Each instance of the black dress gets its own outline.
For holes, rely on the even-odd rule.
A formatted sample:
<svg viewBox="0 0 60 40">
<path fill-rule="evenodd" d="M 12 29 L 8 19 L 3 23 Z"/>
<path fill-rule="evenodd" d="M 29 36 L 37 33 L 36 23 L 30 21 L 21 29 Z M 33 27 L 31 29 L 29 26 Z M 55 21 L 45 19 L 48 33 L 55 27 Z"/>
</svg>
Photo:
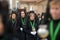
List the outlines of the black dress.
<svg viewBox="0 0 60 40">
<path fill-rule="evenodd" d="M 8 31 L 10 39 L 13 40 L 15 38 L 13 37 L 18 38 L 19 38 L 19 27 L 17 21 L 18 20 L 14 20 L 12 19 L 8 21 Z"/>
<path fill-rule="evenodd" d="M 19 17 L 18 22 L 19 20 L 18 24 L 20 28 L 20 40 L 26 40 L 26 35 L 25 30 L 27 21 L 27 17 L 23 18 Z M 22 31 L 21 29 L 22 27 Z"/>
<path fill-rule="evenodd" d="M 38 38 L 37 34 L 36 35 L 32 35 L 31 32 L 32 31 L 32 27 L 31 28 L 30 21 L 35 23 L 34 26 L 35 27 L 35 31 L 37 31 L 38 30 L 39 22 L 38 20 L 34 20 L 34 21 L 30 20 L 27 21 L 27 26 L 26 26 L 26 34 L 28 35 L 26 36 L 26 40 L 37 40 Z M 35 22 L 34 21 L 35 21 Z"/>
</svg>

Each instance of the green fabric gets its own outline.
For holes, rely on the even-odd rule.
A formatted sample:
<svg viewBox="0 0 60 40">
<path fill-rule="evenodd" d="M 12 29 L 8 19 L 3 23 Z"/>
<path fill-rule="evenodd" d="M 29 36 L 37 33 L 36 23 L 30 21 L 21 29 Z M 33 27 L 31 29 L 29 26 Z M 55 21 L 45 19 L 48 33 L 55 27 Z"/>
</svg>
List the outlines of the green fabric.
<svg viewBox="0 0 60 40">
<path fill-rule="evenodd" d="M 60 20 L 56 28 L 54 34 L 53 31 L 53 20 L 51 20 L 50 25 L 50 34 L 51 40 L 56 40 L 56 37 L 58 32 L 60 28 Z"/>
<path fill-rule="evenodd" d="M 15 23 L 15 19 L 12 19 L 12 23 L 14 24 Z"/>
<path fill-rule="evenodd" d="M 33 21 L 30 21 L 30 24 L 33 30 L 35 28 L 34 24 L 35 26 L 35 21 L 31 22 Z"/>
<path fill-rule="evenodd" d="M 26 20 L 24 19 L 26 18 L 21 18 L 22 24 L 23 25 L 24 25 Z"/>
</svg>

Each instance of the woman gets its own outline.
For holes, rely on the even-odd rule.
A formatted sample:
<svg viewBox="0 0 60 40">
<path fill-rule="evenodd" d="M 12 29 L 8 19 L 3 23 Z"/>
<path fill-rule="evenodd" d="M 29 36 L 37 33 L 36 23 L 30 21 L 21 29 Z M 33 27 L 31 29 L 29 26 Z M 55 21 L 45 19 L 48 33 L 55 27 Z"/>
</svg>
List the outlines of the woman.
<svg viewBox="0 0 60 40">
<path fill-rule="evenodd" d="M 14 11 L 13 13 L 12 11 L 11 18 L 8 22 L 8 32 L 10 35 L 12 40 L 13 38 L 13 40 L 19 38 L 19 29 L 17 21 L 17 15 Z"/>
<path fill-rule="evenodd" d="M 26 35 L 25 30 L 27 18 L 26 11 L 27 10 L 21 9 L 19 14 L 19 18 L 18 22 L 19 20 L 20 32 L 20 40 L 26 40 Z"/>
<path fill-rule="evenodd" d="M 34 12 L 35 11 L 30 11 L 29 13 L 29 17 L 27 23 L 26 30 L 27 36 L 27 40 L 37 40 L 37 31 L 39 23 L 39 20 Z"/>
</svg>

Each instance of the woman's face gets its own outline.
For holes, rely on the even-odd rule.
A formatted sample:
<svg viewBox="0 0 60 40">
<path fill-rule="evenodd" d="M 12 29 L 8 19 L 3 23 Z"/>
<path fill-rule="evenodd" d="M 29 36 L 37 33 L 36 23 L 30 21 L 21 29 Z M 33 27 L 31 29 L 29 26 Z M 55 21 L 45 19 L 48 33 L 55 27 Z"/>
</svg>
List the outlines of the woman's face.
<svg viewBox="0 0 60 40">
<path fill-rule="evenodd" d="M 58 5 L 52 5 L 50 8 L 50 13 L 53 19 L 55 20 L 60 19 L 60 6 Z"/>
<path fill-rule="evenodd" d="M 12 19 L 16 19 L 16 14 L 12 14 Z"/>
<path fill-rule="evenodd" d="M 21 11 L 21 17 L 24 18 L 25 16 L 25 15 L 24 11 Z"/>
<path fill-rule="evenodd" d="M 35 15 L 32 13 L 30 13 L 30 20 L 34 20 L 35 19 Z"/>
</svg>

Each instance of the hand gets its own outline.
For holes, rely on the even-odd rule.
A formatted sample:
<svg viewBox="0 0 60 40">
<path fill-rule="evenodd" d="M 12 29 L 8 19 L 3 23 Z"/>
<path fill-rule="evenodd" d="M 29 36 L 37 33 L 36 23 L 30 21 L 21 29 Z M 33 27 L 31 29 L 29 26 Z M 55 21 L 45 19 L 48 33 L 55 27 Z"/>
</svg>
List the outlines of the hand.
<svg viewBox="0 0 60 40">
<path fill-rule="evenodd" d="M 36 35 L 36 31 L 30 33 L 33 35 Z"/>
<path fill-rule="evenodd" d="M 21 31 L 23 31 L 23 28 L 20 28 Z"/>
</svg>

